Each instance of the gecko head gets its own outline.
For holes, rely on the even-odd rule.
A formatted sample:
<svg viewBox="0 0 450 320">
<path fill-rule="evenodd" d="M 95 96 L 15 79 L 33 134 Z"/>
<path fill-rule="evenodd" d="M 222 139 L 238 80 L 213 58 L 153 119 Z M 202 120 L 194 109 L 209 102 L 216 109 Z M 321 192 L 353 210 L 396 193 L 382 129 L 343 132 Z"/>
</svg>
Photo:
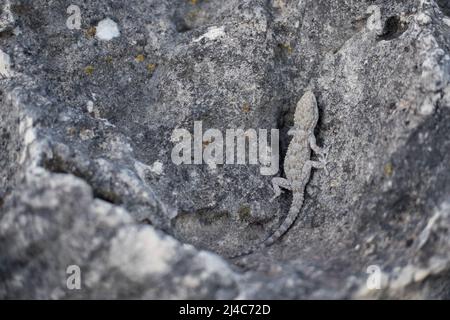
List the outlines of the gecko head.
<svg viewBox="0 0 450 320">
<path fill-rule="evenodd" d="M 294 130 L 300 130 L 309 131 L 315 128 L 317 124 L 319 116 L 318 111 L 317 102 L 314 93 L 311 91 L 307 91 L 300 100 L 297 104 L 297 106 L 294 117 Z"/>
</svg>

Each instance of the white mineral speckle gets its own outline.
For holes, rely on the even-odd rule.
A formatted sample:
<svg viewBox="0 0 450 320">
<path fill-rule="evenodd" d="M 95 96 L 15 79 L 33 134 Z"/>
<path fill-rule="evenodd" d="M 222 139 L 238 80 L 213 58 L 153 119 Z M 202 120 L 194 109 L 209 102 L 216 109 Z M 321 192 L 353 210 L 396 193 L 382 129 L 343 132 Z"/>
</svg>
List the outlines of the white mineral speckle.
<svg viewBox="0 0 450 320">
<path fill-rule="evenodd" d="M 162 162 L 158 161 L 155 162 L 150 166 L 147 165 L 138 161 L 137 160 L 134 164 L 134 168 L 135 168 L 138 175 L 142 181 L 146 181 L 146 173 L 151 172 L 158 175 L 162 175 L 164 170 L 164 167 Z"/>
<path fill-rule="evenodd" d="M 207 32 L 198 38 L 197 38 L 192 41 L 197 42 L 198 42 L 204 39 L 213 40 L 214 40 L 225 35 L 225 30 L 224 26 L 220 27 L 210 27 Z"/>
<path fill-rule="evenodd" d="M 88 101 L 86 107 L 87 111 L 90 113 L 92 113 L 94 110 L 94 105 L 93 101 Z"/>
<path fill-rule="evenodd" d="M 156 174 L 161 175 L 163 172 L 163 163 L 159 161 L 155 161 L 150 168 L 150 172 L 151 171 Z"/>
<path fill-rule="evenodd" d="M 431 96 L 426 97 L 423 103 L 420 107 L 419 110 L 419 114 L 425 116 L 426 116 L 430 115 L 434 113 L 436 109 L 437 102 L 439 99 L 440 95 L 438 94 L 435 95 L 430 97 Z"/>
<path fill-rule="evenodd" d="M 112 40 L 113 38 L 121 36 L 120 35 L 118 24 L 109 18 L 107 18 L 99 22 L 96 28 L 96 37 L 101 40 L 106 41 Z"/>
<path fill-rule="evenodd" d="M 11 77 L 12 75 L 10 58 L 9 55 L 0 50 L 0 75 L 6 77 Z"/>
<path fill-rule="evenodd" d="M 450 18 L 445 17 L 444 19 L 443 17 L 443 22 L 448 26 L 450 27 Z"/>
<path fill-rule="evenodd" d="M 421 13 L 416 16 L 416 21 L 417 21 L 419 25 L 428 25 L 432 21 L 430 16 L 424 13 Z"/>
</svg>

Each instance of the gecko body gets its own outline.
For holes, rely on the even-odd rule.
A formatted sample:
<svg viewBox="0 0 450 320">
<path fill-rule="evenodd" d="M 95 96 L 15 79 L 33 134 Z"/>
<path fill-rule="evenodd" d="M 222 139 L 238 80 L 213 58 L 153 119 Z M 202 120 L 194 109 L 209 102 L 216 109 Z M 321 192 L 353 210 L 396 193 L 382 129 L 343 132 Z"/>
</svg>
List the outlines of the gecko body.
<svg viewBox="0 0 450 320">
<path fill-rule="evenodd" d="M 285 234 L 295 221 L 299 214 L 304 202 L 304 195 L 306 186 L 310 179 L 312 168 L 323 169 L 328 173 L 326 166 L 328 149 L 323 149 L 317 146 L 314 131 L 319 118 L 317 102 L 315 96 L 311 91 L 307 91 L 299 101 L 297 105 L 294 117 L 294 125 L 287 133 L 293 136 L 288 148 L 284 162 L 284 170 L 286 178 L 277 177 L 272 179 L 272 183 L 275 194 L 271 201 L 281 195 L 281 188 L 292 191 L 293 197 L 292 202 L 288 214 L 278 229 L 264 241 L 258 245 L 238 254 L 233 256 L 233 258 L 250 254 L 257 250 L 270 246 Z M 311 150 L 315 152 L 319 157 L 318 161 L 311 161 Z"/>
</svg>

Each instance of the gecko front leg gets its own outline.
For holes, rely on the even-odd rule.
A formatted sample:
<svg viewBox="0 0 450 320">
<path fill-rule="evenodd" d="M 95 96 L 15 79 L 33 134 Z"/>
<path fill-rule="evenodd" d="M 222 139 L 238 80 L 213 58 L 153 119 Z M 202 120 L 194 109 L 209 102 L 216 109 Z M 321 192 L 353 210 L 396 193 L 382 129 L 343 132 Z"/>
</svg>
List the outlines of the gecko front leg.
<svg viewBox="0 0 450 320">
<path fill-rule="evenodd" d="M 314 152 L 322 157 L 326 157 L 328 155 L 329 147 L 321 148 L 317 145 L 316 140 L 316 138 L 313 133 L 309 137 L 309 144 L 311 148 Z"/>
<path fill-rule="evenodd" d="M 280 196 L 282 191 L 281 188 L 283 188 L 287 190 L 291 190 L 291 184 L 287 179 L 279 177 L 277 177 L 272 179 L 273 191 L 274 189 L 275 195 L 268 201 L 273 202 L 273 200 Z"/>
<path fill-rule="evenodd" d="M 330 147 L 321 148 L 317 145 L 316 141 L 316 137 L 312 133 L 309 137 L 309 144 L 312 150 L 318 155 L 319 155 L 319 163 L 321 163 L 322 164 L 318 166 L 320 167 L 314 166 L 312 167 L 319 169 L 324 169 L 326 174 L 328 175 L 329 173 L 327 168 L 328 160 L 327 161 L 328 154 Z"/>
</svg>

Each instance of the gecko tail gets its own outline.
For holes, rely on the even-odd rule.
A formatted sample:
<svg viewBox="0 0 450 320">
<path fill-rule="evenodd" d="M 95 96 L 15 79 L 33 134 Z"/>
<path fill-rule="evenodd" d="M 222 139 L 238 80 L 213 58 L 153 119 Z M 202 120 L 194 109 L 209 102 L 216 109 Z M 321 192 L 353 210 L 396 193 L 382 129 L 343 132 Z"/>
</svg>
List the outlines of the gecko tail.
<svg viewBox="0 0 450 320">
<path fill-rule="evenodd" d="M 294 223 L 299 214 L 303 204 L 304 197 L 303 193 L 299 192 L 294 194 L 293 201 L 291 207 L 287 216 L 284 221 L 278 229 L 270 236 L 265 240 L 259 244 L 248 249 L 240 252 L 229 257 L 231 259 L 233 259 L 252 254 L 256 251 L 261 250 L 270 246 L 273 244 L 285 234 Z"/>
<path fill-rule="evenodd" d="M 248 249 L 237 253 L 231 256 L 228 257 L 231 259 L 233 259 L 238 258 L 252 254 L 267 247 L 265 241 L 255 245 Z"/>
<path fill-rule="evenodd" d="M 233 256 L 229 256 L 230 259 L 234 259 L 249 255 L 255 252 L 263 247 L 263 243 L 260 244 L 252 247 L 248 249 L 237 253 L 232 255 Z"/>
<path fill-rule="evenodd" d="M 279 228 L 270 236 L 265 240 L 259 244 L 248 249 L 240 252 L 229 257 L 230 259 L 234 259 L 249 255 L 265 248 L 269 247 L 273 244 L 285 234 L 294 223 L 298 215 L 303 204 L 303 194 L 299 193 L 294 197 L 291 207 L 288 214 L 286 218 Z"/>
<path fill-rule="evenodd" d="M 287 216 L 279 228 L 269 237 L 259 246 L 261 247 L 269 247 L 282 237 L 289 229 L 294 223 L 298 216 L 303 205 L 304 196 L 303 193 L 295 192 L 293 198 L 292 202 L 291 207 Z"/>
<path fill-rule="evenodd" d="M 245 250 L 247 251 L 242 251 L 236 254 L 234 254 L 228 257 L 230 259 L 234 259 L 242 257 L 248 255 L 252 254 L 255 251 L 253 250 Z"/>
<path fill-rule="evenodd" d="M 292 201 L 291 207 L 287 216 L 284 220 L 280 227 L 269 237 L 265 241 L 258 246 L 261 248 L 266 248 L 270 246 L 280 239 L 289 229 L 294 223 L 298 216 L 303 205 L 303 201 L 304 197 L 302 192 L 295 192 Z"/>
</svg>

